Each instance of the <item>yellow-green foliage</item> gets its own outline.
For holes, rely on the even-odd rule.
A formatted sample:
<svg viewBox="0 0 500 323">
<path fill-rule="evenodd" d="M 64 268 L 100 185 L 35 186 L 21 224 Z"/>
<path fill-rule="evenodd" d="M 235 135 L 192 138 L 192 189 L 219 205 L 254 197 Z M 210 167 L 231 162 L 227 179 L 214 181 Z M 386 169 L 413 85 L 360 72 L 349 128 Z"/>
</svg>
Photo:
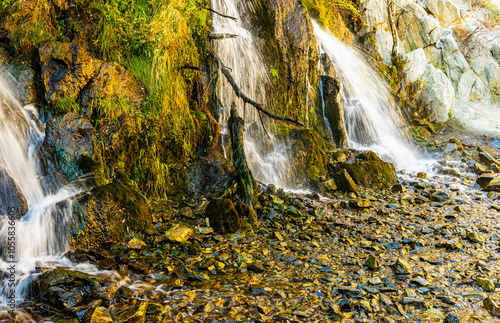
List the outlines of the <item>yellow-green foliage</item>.
<svg viewBox="0 0 500 323">
<path fill-rule="evenodd" d="M 321 24 L 329 29 L 337 37 L 342 40 L 350 40 L 349 34 L 340 14 L 340 12 L 348 14 L 355 20 L 361 20 L 361 14 L 359 9 L 355 3 L 349 0 L 300 0 L 306 9 L 314 18 L 318 19 Z"/>
<path fill-rule="evenodd" d="M 185 161 L 194 155 L 195 149 L 204 133 L 201 129 L 206 129 L 206 118 L 199 118 L 200 112 L 193 109 L 188 98 L 188 94 L 198 72 L 182 68 L 186 65 L 199 66 L 205 48 L 206 34 L 209 30 L 209 12 L 200 8 L 194 0 L 111 0 L 106 1 L 90 4 L 92 12 L 99 17 L 93 44 L 104 59 L 117 61 L 127 66 L 134 75 L 144 83 L 150 95 L 139 114 L 136 114 L 141 132 L 128 155 L 129 172 L 132 181 L 148 192 L 153 192 L 160 195 L 169 189 L 174 189 L 171 171 L 174 162 Z M 105 105 L 100 104 L 101 116 L 110 119 L 118 116 L 117 109 L 123 110 L 123 106 L 112 104 Z M 202 1 L 208 7 L 208 0 Z M 133 114 L 133 111 L 119 111 Z"/>
</svg>

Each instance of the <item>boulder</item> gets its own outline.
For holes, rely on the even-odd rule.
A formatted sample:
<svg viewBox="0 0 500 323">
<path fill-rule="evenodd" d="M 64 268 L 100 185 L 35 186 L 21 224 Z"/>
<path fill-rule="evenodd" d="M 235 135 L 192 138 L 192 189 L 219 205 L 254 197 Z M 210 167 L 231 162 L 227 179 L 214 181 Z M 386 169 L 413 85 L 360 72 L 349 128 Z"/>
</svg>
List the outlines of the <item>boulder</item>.
<svg viewBox="0 0 500 323">
<path fill-rule="evenodd" d="M 205 217 L 209 219 L 210 226 L 214 229 L 215 232 L 223 234 L 228 233 L 233 233 L 237 231 L 241 228 L 242 224 L 241 218 L 236 209 L 233 203 L 230 199 L 215 199 L 210 202 L 207 207 L 205 211 Z"/>
<path fill-rule="evenodd" d="M 43 273 L 30 283 L 28 287 L 28 298 L 40 303 L 47 304 L 61 310 L 70 310 L 77 306 L 89 305 L 92 301 L 100 299 L 106 300 L 105 296 L 95 277 L 78 271 L 57 268 Z"/>
<path fill-rule="evenodd" d="M 292 149 L 292 159 L 293 163 L 291 168 L 286 171 L 290 172 L 296 178 L 302 176 L 311 181 L 316 181 L 323 177 L 326 177 L 327 173 L 326 165 L 327 161 L 326 151 L 331 148 L 331 144 L 323 138 L 319 136 L 317 132 L 314 132 L 309 129 L 300 128 L 296 128 L 291 131 L 289 138 L 293 140 Z"/>
<path fill-rule="evenodd" d="M 321 85 L 320 93 L 322 96 L 323 110 L 323 114 L 326 119 L 328 128 L 331 132 L 333 141 L 337 148 L 347 148 L 347 135 L 344 123 L 344 106 L 341 97 L 341 83 L 335 78 L 323 75 L 320 79 L 320 87 Z"/>
<path fill-rule="evenodd" d="M 165 235 L 166 239 L 172 242 L 176 242 L 181 243 L 186 242 L 194 234 L 194 230 L 191 228 L 187 226 L 183 225 L 177 225 L 177 224 L 165 232 Z"/>
<path fill-rule="evenodd" d="M 420 110 L 421 116 L 426 117 L 432 122 L 445 122 L 449 117 L 453 106 L 455 102 L 455 92 L 452 84 L 446 75 L 440 70 L 433 67 L 432 65 L 428 64 L 425 72 L 422 78 L 422 81 L 424 85 L 424 89 L 417 96 L 416 100 L 420 106 L 421 112 Z"/>
<path fill-rule="evenodd" d="M 339 169 L 345 169 L 350 175 L 355 183 L 360 186 L 378 189 L 386 189 L 390 188 L 397 183 L 397 177 L 395 168 L 391 163 L 381 160 L 373 151 L 366 151 L 356 155 L 354 162 L 349 162 L 341 163 L 336 166 Z"/>
<path fill-rule="evenodd" d="M 402 58 L 406 63 L 406 64 L 402 71 L 404 75 L 405 81 L 406 84 L 415 82 L 421 78 L 425 72 L 428 62 L 424 49 L 420 48 L 406 54 Z"/>
<path fill-rule="evenodd" d="M 209 193 L 215 191 L 223 185 L 228 182 L 230 174 L 232 170 L 232 166 L 224 156 L 220 152 L 214 149 L 208 152 L 208 156 L 199 158 L 192 163 L 189 169 L 189 185 L 188 190 L 190 194 L 196 192 L 201 193 Z"/>
<path fill-rule="evenodd" d="M 356 184 L 346 169 L 342 169 L 333 175 L 337 188 L 340 190 L 345 192 L 349 192 L 358 193 L 358 189 Z"/>
<path fill-rule="evenodd" d="M 5 170 L 0 166 L 0 201 L 3 201 L 0 205 L 0 215 L 14 215 L 16 219 L 19 219 L 28 212 L 28 206 L 27 201 L 23 194 L 18 186 Z"/>
<path fill-rule="evenodd" d="M 449 24 L 461 18 L 460 8 L 450 0 L 427 0 L 425 3 L 425 8 L 444 25 Z"/>
<path fill-rule="evenodd" d="M 41 157 L 50 172 L 62 174 L 68 182 L 74 180 L 83 175 L 91 173 L 94 169 L 96 165 L 94 161 L 95 155 L 95 130 L 88 120 L 77 114 L 73 113 L 69 113 L 61 117 L 57 117 L 48 122 L 46 128 L 46 134 L 40 151 Z"/>
<path fill-rule="evenodd" d="M 72 236 L 70 244 L 73 249 L 84 248 L 82 249 L 106 247 L 115 243 L 123 243 L 131 239 L 132 237 L 141 235 L 152 223 L 152 218 L 146 198 L 131 187 L 123 184 L 112 183 L 107 185 L 94 188 L 86 195 L 80 198 L 77 202 L 73 204 L 73 210 L 74 220 L 71 227 Z"/>
</svg>

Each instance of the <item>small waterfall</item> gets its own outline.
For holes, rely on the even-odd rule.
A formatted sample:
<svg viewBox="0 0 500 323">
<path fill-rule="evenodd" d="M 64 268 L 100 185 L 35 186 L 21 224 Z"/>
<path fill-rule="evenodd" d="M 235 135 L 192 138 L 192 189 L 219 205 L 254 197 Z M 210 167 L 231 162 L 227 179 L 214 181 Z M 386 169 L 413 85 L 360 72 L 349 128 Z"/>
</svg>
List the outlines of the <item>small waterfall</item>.
<svg viewBox="0 0 500 323">
<path fill-rule="evenodd" d="M 365 58 L 353 48 L 344 44 L 329 32 L 321 28 L 317 22 L 313 21 L 315 33 L 320 45 L 320 51 L 327 54 L 334 64 L 340 80 L 343 85 L 342 98 L 344 102 L 345 116 L 344 115 L 349 147 L 361 150 L 371 150 L 379 154 L 381 158 L 393 162 L 397 169 L 411 168 L 417 160 L 415 150 L 406 130 L 400 114 L 385 82 L 367 62 Z"/>
<path fill-rule="evenodd" d="M 70 185 L 54 192 L 43 185 L 37 156 L 38 150 L 44 138 L 44 134 L 38 125 L 37 111 L 33 106 L 22 107 L 14 97 L 6 82 L 0 77 L 0 171 L 4 171 L 15 183 L 27 201 L 28 209 L 27 213 L 21 218 L 18 210 L 9 210 L 7 214 L 0 214 L 0 269 L 6 274 L 14 265 L 16 282 L 25 280 L 32 272 L 36 266 L 40 266 L 48 261 L 54 261 L 56 257 L 67 250 L 68 226 L 71 216 L 72 207 L 71 198 L 82 190 Z M 8 294 L 12 287 L 7 287 L 9 279 L 3 279 L 3 288 L 0 292 L 2 303 L 6 303 Z M 20 300 L 23 296 L 18 284 L 16 292 L 16 299 Z M 10 201 L 0 201 L 4 207 Z M 0 183 L 5 188 L 7 183 Z M 12 186 L 6 188 L 12 190 Z"/>
<path fill-rule="evenodd" d="M 236 21 L 214 14 L 212 16 L 212 28 L 214 33 L 235 35 L 237 37 L 214 41 L 214 49 L 224 64 L 230 68 L 232 76 L 241 89 L 247 96 L 260 103 L 266 103 L 265 86 L 270 83 L 268 70 L 255 46 L 255 41 L 250 31 L 246 29 L 239 13 L 245 8 L 241 0 L 211 0 L 212 8 L 218 12 L 238 19 Z M 272 183 L 278 186 L 287 187 L 291 185 L 291 179 L 287 145 L 281 142 L 270 133 L 271 139 L 267 136 L 261 124 L 257 111 L 250 105 L 244 106 L 242 100 L 235 95 L 231 86 L 221 73 L 219 77 L 220 82 L 218 94 L 223 107 L 219 117 L 222 128 L 222 134 L 227 136 L 227 123 L 232 102 L 236 104 L 238 113 L 245 121 L 245 152 L 249 166 L 255 178 L 264 184 Z M 267 130 L 271 130 L 271 125 L 266 123 Z"/>
</svg>

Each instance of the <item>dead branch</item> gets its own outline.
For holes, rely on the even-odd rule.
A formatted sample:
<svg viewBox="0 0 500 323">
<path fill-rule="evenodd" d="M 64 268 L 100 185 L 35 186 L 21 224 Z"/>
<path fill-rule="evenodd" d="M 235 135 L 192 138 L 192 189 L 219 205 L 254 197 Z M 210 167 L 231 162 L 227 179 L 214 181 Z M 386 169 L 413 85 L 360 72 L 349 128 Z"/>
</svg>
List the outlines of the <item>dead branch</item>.
<svg viewBox="0 0 500 323">
<path fill-rule="evenodd" d="M 212 34 L 208 35 L 208 39 L 211 40 L 220 40 L 230 38 L 235 38 L 239 36 L 235 34 L 224 33 L 220 33 L 222 34 Z"/>
<path fill-rule="evenodd" d="M 222 17 L 234 20 L 235 21 L 237 21 L 237 18 L 231 16 L 225 15 L 214 10 L 210 8 L 206 7 L 205 7 L 197 1 L 195 0 L 195 1 L 200 8 L 201 6 L 201 8 L 209 11 Z"/>
<path fill-rule="evenodd" d="M 199 67 L 187 65 L 185 65 L 179 68 L 180 69 L 188 69 L 192 70 L 201 71 L 201 68 Z"/>
<path fill-rule="evenodd" d="M 227 68 L 216 54 L 214 53 L 213 57 L 218 61 L 220 70 L 232 87 L 236 95 L 244 101 L 244 103 L 248 103 L 255 107 L 259 111 L 263 113 L 269 117 L 273 119 L 296 124 L 301 126 L 305 126 L 301 122 L 287 117 L 281 117 L 274 114 L 268 111 L 264 108 L 262 104 L 256 102 L 245 95 L 238 86 Z"/>
</svg>

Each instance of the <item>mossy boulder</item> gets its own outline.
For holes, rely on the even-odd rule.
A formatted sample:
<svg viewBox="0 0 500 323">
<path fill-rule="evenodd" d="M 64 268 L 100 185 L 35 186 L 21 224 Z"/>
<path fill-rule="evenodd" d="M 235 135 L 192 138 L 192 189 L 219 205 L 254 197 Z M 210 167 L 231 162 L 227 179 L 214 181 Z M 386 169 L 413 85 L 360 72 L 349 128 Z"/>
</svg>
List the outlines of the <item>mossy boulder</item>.
<svg viewBox="0 0 500 323">
<path fill-rule="evenodd" d="M 242 220 L 235 207 L 233 203 L 230 199 L 215 199 L 210 202 L 207 207 L 205 211 L 205 215 L 209 220 L 210 226 L 213 228 L 215 232 L 223 234 L 228 233 L 233 233 L 239 230 L 242 226 Z"/>
<path fill-rule="evenodd" d="M 346 169 L 342 169 L 334 175 L 334 179 L 338 189 L 345 192 L 349 192 L 358 193 L 358 189 L 356 184 Z"/>
<path fill-rule="evenodd" d="M 373 151 L 366 151 L 359 154 L 355 157 L 353 162 L 347 162 L 329 165 L 331 172 L 332 170 L 336 173 L 340 170 L 345 169 L 349 174 L 357 185 L 370 188 L 379 189 L 386 189 L 390 188 L 397 183 L 397 177 L 395 168 L 391 163 L 381 160 Z"/>
<path fill-rule="evenodd" d="M 89 305 L 92 301 L 101 299 L 107 301 L 105 296 L 100 286 L 95 277 L 79 271 L 58 268 L 52 270 L 46 271 L 29 284 L 28 291 L 28 298 L 40 303 L 47 304 L 61 310 L 69 310 L 79 306 Z"/>
<path fill-rule="evenodd" d="M 18 219 L 28 212 L 28 206 L 27 201 L 23 194 L 18 186 L 5 170 L 0 166 L 0 201 L 3 201 L 0 205 L 0 214 L 7 215 L 14 215 Z"/>
<path fill-rule="evenodd" d="M 129 240 L 134 236 L 140 236 L 152 223 L 152 218 L 146 198 L 130 186 L 122 184 L 112 183 L 107 185 L 94 188 L 89 194 L 81 198 L 73 207 L 74 221 L 71 228 L 72 232 L 71 247 L 75 249 L 80 248 L 92 248 L 105 247 L 115 243 L 123 243 Z"/>
<path fill-rule="evenodd" d="M 73 113 L 69 113 L 61 117 L 54 118 L 46 124 L 46 134 L 40 152 L 41 158 L 44 162 L 49 173 L 59 173 L 64 176 L 66 181 L 72 181 L 83 175 L 93 172 L 98 165 L 94 160 L 96 156 L 95 151 L 96 141 L 95 134 L 95 130 L 88 120 L 77 114 Z"/>
</svg>

